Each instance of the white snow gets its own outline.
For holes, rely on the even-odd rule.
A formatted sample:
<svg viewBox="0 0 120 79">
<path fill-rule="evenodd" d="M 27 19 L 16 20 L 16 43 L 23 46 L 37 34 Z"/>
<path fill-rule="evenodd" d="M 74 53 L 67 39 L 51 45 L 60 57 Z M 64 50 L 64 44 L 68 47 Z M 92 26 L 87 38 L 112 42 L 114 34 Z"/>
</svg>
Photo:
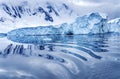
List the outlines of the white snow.
<svg viewBox="0 0 120 79">
<path fill-rule="evenodd" d="M 119 32 L 120 26 L 120 18 L 115 19 L 110 21 L 108 21 L 108 16 L 104 13 L 99 12 L 94 13 L 90 13 L 86 15 L 82 16 L 78 16 L 79 14 L 77 10 L 79 9 L 77 5 L 74 4 L 67 0 L 66 1 L 62 0 L 34 0 L 36 1 L 32 0 L 31 1 L 27 0 L 0 0 L 0 19 L 2 18 L 4 22 L 0 21 L 0 33 L 6 33 L 12 30 L 27 27 L 33 27 L 44 26 L 48 26 L 52 25 L 52 27 L 59 29 L 59 33 L 62 34 L 67 34 L 71 33 L 76 34 L 80 34 L 97 33 L 114 32 Z M 3 5 L 1 4 L 5 4 L 11 9 L 10 12 L 14 14 L 15 14 L 14 9 L 13 11 L 12 7 L 19 6 L 23 6 L 25 9 L 25 11 L 22 15 L 21 13 L 21 18 L 16 18 L 12 17 L 3 10 Z M 31 15 L 32 12 L 33 14 L 36 10 L 37 8 L 37 11 L 39 7 L 41 7 L 47 12 L 49 12 L 49 10 L 47 7 L 47 5 L 51 5 L 55 10 L 56 11 L 58 12 L 59 16 L 58 16 L 53 12 L 48 14 L 53 18 L 53 22 L 45 20 L 45 14 L 40 13 L 42 14 Z M 44 32 L 39 34 L 50 33 L 51 31 L 52 30 L 48 28 L 46 32 L 46 30 L 42 30 L 38 29 L 38 30 Z M 30 11 L 27 10 L 31 9 L 30 10 Z M 54 33 L 57 31 L 53 32 Z M 33 34 L 35 34 L 34 32 Z M 66 5 L 63 5 L 64 4 Z M 105 21 L 102 21 L 103 20 Z"/>
<path fill-rule="evenodd" d="M 69 23 L 73 22 L 76 17 L 77 17 L 77 13 L 75 13 L 74 8 L 72 8 L 73 6 L 77 6 L 75 5 L 74 5 L 68 1 L 61 0 L 57 1 L 59 0 L 0 0 L 0 18 L 4 18 L 5 20 L 5 22 L 0 22 L 0 33 L 5 32 L 7 32 L 11 30 L 12 29 L 20 28 L 25 27 L 34 27 L 41 26 L 54 25 L 58 25 L 64 23 Z M 59 14 L 61 16 L 57 16 L 53 13 L 50 13 L 50 14 L 53 18 L 54 22 L 46 21 L 45 19 L 45 15 L 43 14 L 38 14 L 34 16 L 30 16 L 27 14 L 22 14 L 22 17 L 20 18 L 14 18 L 10 16 L 3 10 L 3 6 L 2 5 L 3 3 L 7 4 L 11 9 L 12 6 L 16 6 L 20 5 L 24 6 L 24 7 L 29 9 L 29 7 L 32 11 L 40 6 L 41 7 L 46 11 L 48 10 L 47 7 L 47 3 L 51 3 L 49 4 L 52 5 Z M 65 4 L 70 8 L 67 11 L 64 6 L 62 5 Z M 70 15 L 71 11 L 73 11 L 72 15 L 71 13 Z M 71 6 L 72 4 L 72 7 Z"/>
</svg>

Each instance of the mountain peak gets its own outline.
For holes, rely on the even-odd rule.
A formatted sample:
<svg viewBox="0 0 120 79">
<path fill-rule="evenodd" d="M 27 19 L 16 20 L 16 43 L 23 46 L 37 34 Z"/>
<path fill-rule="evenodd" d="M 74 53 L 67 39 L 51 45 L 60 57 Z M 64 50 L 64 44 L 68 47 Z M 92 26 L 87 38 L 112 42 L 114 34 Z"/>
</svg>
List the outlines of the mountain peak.
<svg viewBox="0 0 120 79">
<path fill-rule="evenodd" d="M 71 6 L 71 3 L 66 1 L 61 0 L 57 1 L 59 0 L 35 0 L 31 1 L 27 0 L 0 0 L 0 25 L 4 30 L 7 27 L 12 29 L 15 28 L 30 27 L 43 26 L 52 25 L 56 25 L 64 23 L 69 23 L 73 21 L 77 16 L 77 14 Z"/>
<path fill-rule="evenodd" d="M 89 17 L 100 17 L 106 19 L 107 19 L 108 16 L 104 13 L 96 12 L 88 14 Z"/>
</svg>

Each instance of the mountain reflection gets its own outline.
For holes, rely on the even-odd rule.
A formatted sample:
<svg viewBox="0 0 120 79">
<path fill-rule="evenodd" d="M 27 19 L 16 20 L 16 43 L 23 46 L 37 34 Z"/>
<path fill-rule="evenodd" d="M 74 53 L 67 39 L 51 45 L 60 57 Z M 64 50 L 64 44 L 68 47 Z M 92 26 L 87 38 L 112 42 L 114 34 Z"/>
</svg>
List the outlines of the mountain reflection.
<svg viewBox="0 0 120 79">
<path fill-rule="evenodd" d="M 20 43 L 22 44 L 20 45 L 9 44 L 6 48 L 5 48 L 3 52 L 0 53 L 4 56 L 15 54 L 13 55 L 20 55 L 28 57 L 31 56 L 36 56 L 45 58 L 53 60 L 56 60 L 61 62 L 65 62 L 65 60 L 59 57 L 52 56 L 50 53 L 41 53 L 41 51 L 48 52 L 55 52 L 57 49 L 54 48 L 60 47 L 69 48 L 74 48 L 72 49 L 83 51 L 85 53 L 86 53 L 92 57 L 97 59 L 101 59 L 102 57 L 96 54 L 96 52 L 107 52 L 109 51 L 105 48 L 109 46 L 106 44 L 108 37 L 107 35 L 103 34 L 104 35 L 100 34 L 102 35 L 76 35 L 72 36 L 66 35 L 48 35 L 38 36 L 40 35 L 34 36 L 16 36 L 18 35 L 14 36 L 7 36 L 8 39 L 15 42 Z M 59 49 L 59 52 L 71 55 L 81 59 L 82 60 L 87 61 L 87 58 L 84 56 L 83 56 L 80 54 L 73 51 L 69 51 L 68 49 Z M 24 47 L 24 44 L 27 44 L 27 47 Z"/>
<path fill-rule="evenodd" d="M 0 68 L 0 73 L 1 71 L 0 78 L 2 79 L 4 78 L 9 79 L 7 78 L 14 79 L 40 79 L 38 78 L 47 79 L 51 78 L 54 79 L 80 79 L 78 78 L 85 79 L 105 79 L 100 77 L 98 74 L 103 75 L 106 77 L 104 78 L 107 79 L 118 78 L 119 74 L 114 74 L 108 73 L 110 72 L 114 72 L 119 73 L 118 69 L 119 71 L 120 69 L 116 66 L 120 66 L 118 62 L 119 58 L 119 50 L 120 52 L 119 46 L 120 44 L 119 35 L 115 34 L 98 34 L 96 35 L 69 35 L 48 35 L 38 36 L 40 35 L 32 36 L 9 36 L 1 38 L 0 39 L 0 46 L 1 44 L 0 51 L 0 63 L 1 61 Z M 109 78 L 106 78 L 107 76 L 105 75 L 110 75 Z M 11 73 L 13 76 L 15 77 L 11 77 Z M 107 72 L 105 71 L 109 71 L 109 72 Z M 95 77 L 93 76 L 96 75 Z"/>
</svg>

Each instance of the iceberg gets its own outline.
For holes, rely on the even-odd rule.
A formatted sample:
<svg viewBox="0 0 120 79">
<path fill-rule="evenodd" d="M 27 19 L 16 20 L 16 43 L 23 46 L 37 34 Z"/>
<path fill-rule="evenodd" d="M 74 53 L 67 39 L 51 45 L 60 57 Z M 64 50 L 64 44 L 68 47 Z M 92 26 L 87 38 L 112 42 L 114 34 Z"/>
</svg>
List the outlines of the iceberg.
<svg viewBox="0 0 120 79">
<path fill-rule="evenodd" d="M 7 36 L 8 35 L 4 33 L 0 33 L 0 38 Z"/>
<path fill-rule="evenodd" d="M 20 36 L 27 35 L 25 36 L 36 35 L 44 35 L 55 34 L 59 34 L 57 30 L 57 29 L 52 26 L 48 26 L 44 27 L 40 26 L 41 27 L 37 27 L 33 28 L 35 27 L 27 28 L 22 28 L 13 30 L 7 33 L 9 34 L 6 35 L 10 36 L 8 35 L 16 35 Z"/>
<path fill-rule="evenodd" d="M 81 17 L 77 10 L 76 9 L 77 6 L 69 2 L 71 1 L 66 1 L 60 0 L 59 2 L 54 0 L 44 0 L 46 1 L 40 0 L 30 1 L 28 0 L 6 0 L 7 1 L 1 0 L 0 3 L 0 33 L 7 33 L 7 35 L 37 35 L 56 34 L 72 35 L 77 34 L 96 34 L 112 32 L 120 32 L 120 27 L 119 29 L 120 24 L 120 20 L 119 18 L 108 21 L 108 17 L 106 14 L 95 12 L 97 13 L 90 13 L 86 15 L 82 16 Z M 70 6 L 73 5 L 72 7 Z M 34 1 L 34 3 L 32 2 Z M 14 3 L 11 3 L 12 2 Z M 14 4 L 15 3 L 17 4 Z"/>
<path fill-rule="evenodd" d="M 118 18 L 108 21 L 110 32 L 115 32 L 120 33 L 120 18 Z"/>
<path fill-rule="evenodd" d="M 99 31 L 105 27 L 105 29 L 107 29 L 105 23 L 106 25 L 107 20 L 107 16 L 105 17 L 103 17 L 103 15 L 99 13 L 91 13 L 91 14 L 83 16 L 84 17 L 78 17 L 75 22 L 74 22 L 71 24 L 73 31 L 74 34 L 92 34 L 103 33 L 107 31 Z"/>
<path fill-rule="evenodd" d="M 21 28 L 13 30 L 9 32 L 8 31 L 8 35 L 19 35 L 17 36 L 21 35 L 19 36 L 24 35 L 48 35 L 55 34 L 64 35 L 62 34 L 67 35 L 82 34 L 93 34 L 104 33 L 109 32 L 108 23 L 107 25 L 108 20 L 106 15 L 106 17 L 103 17 L 101 14 L 97 13 L 91 13 L 91 14 L 76 18 L 77 19 L 73 22 L 69 24 L 68 23 L 64 23 L 59 25 L 52 26 L 54 25 L 44 26 L 46 27 L 42 26 L 34 27 L 25 28 Z"/>
</svg>

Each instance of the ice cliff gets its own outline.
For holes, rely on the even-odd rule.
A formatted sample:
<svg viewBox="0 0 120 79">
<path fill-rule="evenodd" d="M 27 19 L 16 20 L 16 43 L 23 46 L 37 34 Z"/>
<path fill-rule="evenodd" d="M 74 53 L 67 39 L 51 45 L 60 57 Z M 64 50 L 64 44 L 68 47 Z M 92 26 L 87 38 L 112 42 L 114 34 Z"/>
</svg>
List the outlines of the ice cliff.
<svg viewBox="0 0 120 79">
<path fill-rule="evenodd" d="M 76 6 L 71 3 L 67 0 L 68 1 L 60 0 L 59 1 L 53 0 L 31 0 L 32 1 L 26 0 L 5 0 L 7 1 L 1 0 L 0 3 L 0 32 L 4 37 L 6 32 L 8 36 L 9 35 L 37 35 L 62 34 L 68 35 L 79 34 L 96 34 L 114 32 L 120 32 L 120 20 L 119 18 L 109 21 L 107 15 L 97 12 L 90 13 L 86 15 L 82 16 L 79 15 L 79 12 L 76 11 Z"/>
<path fill-rule="evenodd" d="M 42 35 L 57 34 L 71 35 L 78 34 L 93 34 L 102 33 L 109 32 L 109 30 L 110 30 L 107 22 L 108 22 L 107 16 L 103 16 L 102 14 L 96 13 L 91 13 L 91 14 L 76 18 L 76 20 L 74 22 L 70 23 L 65 23 L 58 25 L 55 26 L 51 25 L 43 27 L 43 26 L 34 27 L 24 28 L 16 29 L 9 32 L 8 31 L 8 35 Z"/>
</svg>

